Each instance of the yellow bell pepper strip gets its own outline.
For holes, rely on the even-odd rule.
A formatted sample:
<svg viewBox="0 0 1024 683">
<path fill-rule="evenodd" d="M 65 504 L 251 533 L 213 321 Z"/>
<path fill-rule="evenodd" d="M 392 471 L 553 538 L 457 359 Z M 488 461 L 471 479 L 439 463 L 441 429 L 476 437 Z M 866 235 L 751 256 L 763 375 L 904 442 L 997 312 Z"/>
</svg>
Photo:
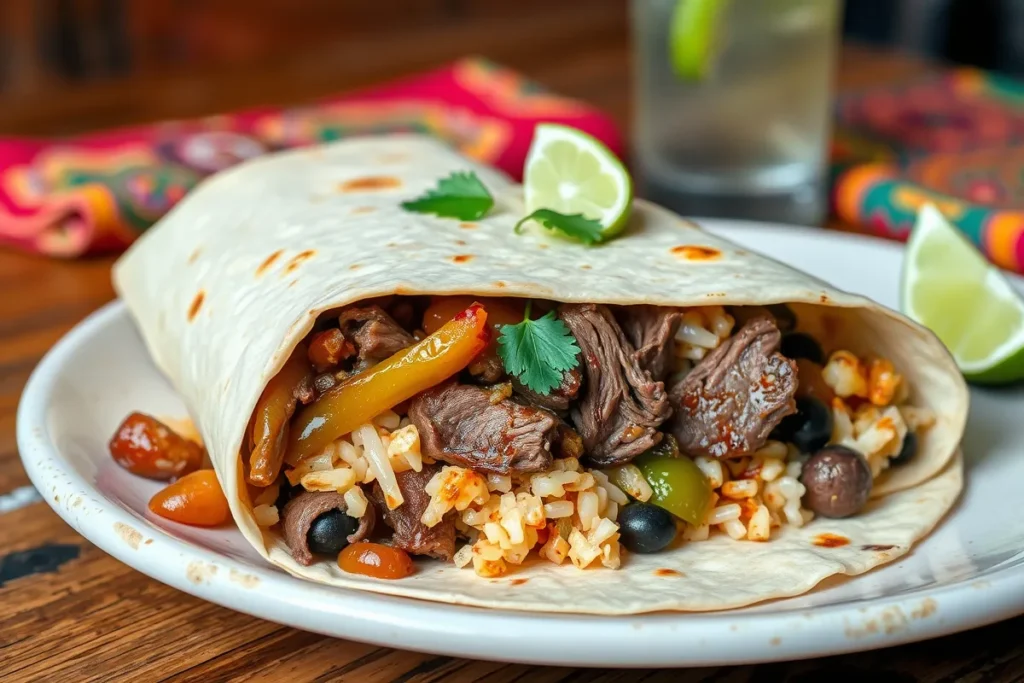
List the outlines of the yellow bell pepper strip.
<svg viewBox="0 0 1024 683">
<path fill-rule="evenodd" d="M 440 383 L 464 369 L 489 343 L 491 334 L 487 324 L 487 313 L 481 304 L 474 303 L 417 344 L 402 350 L 376 365 L 365 370 L 323 393 L 317 400 L 299 411 L 292 422 L 286 459 L 292 465 L 321 451 L 330 443 L 404 401 Z"/>
<path fill-rule="evenodd" d="M 497 354 L 497 340 L 504 325 L 520 323 L 523 319 L 526 299 L 475 298 L 466 296 L 434 296 L 423 315 L 422 326 L 426 333 L 432 334 L 456 314 L 464 310 L 475 302 L 484 306 L 488 315 L 488 326 L 492 332 L 491 342 L 468 368 L 470 373 L 476 375 L 486 375 L 489 368 L 502 367 L 502 363 Z"/>
<path fill-rule="evenodd" d="M 283 462 L 289 435 L 289 421 L 295 412 L 297 401 L 295 390 L 311 373 L 306 344 L 300 344 L 279 373 L 272 378 L 263 392 L 257 404 L 251 438 L 250 470 L 248 479 L 251 484 L 262 487 L 270 486 L 277 478 Z"/>
</svg>

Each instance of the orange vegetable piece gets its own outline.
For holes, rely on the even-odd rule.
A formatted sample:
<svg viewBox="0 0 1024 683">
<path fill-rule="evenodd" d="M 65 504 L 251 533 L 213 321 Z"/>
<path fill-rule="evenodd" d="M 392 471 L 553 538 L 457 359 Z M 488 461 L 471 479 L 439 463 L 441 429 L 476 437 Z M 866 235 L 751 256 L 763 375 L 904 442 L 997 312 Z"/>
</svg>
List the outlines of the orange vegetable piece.
<svg viewBox="0 0 1024 683">
<path fill-rule="evenodd" d="M 340 361 L 351 356 L 355 353 L 355 346 L 346 339 L 340 329 L 332 328 L 318 333 L 311 338 L 308 353 L 308 357 L 317 372 L 323 372 L 337 366 Z"/>
<path fill-rule="evenodd" d="M 490 331 L 487 326 L 488 312 L 479 304 L 473 304 L 424 339 L 324 392 L 316 401 L 302 408 L 291 423 L 287 461 L 294 464 L 323 450 L 327 445 L 392 407 L 440 383 L 464 369 L 490 341 Z"/>
<path fill-rule="evenodd" d="M 433 333 L 460 313 L 476 303 L 480 304 L 486 309 L 490 326 L 495 333 L 491 344 L 496 341 L 501 326 L 508 324 L 516 324 L 523 321 L 526 299 L 475 298 L 470 296 L 434 296 L 424 313 L 422 323 L 423 330 L 429 334 Z"/>
<path fill-rule="evenodd" d="M 149 502 L 149 509 L 158 516 L 177 522 L 194 526 L 218 526 L 229 520 L 231 516 L 227 500 L 212 469 L 202 469 L 194 472 L 169 485 L 157 493 Z"/>
<path fill-rule="evenodd" d="M 115 462 L 134 474 L 152 479 L 166 481 L 191 473 L 201 467 L 204 456 L 204 449 L 196 443 L 182 437 L 157 419 L 139 412 L 132 412 L 120 425 L 109 443 L 109 450 Z"/>
<path fill-rule="evenodd" d="M 477 302 L 483 305 L 487 311 L 489 325 L 493 333 L 489 344 L 469 369 L 471 373 L 476 371 L 475 364 L 488 368 L 497 357 L 498 341 L 503 326 L 523 322 L 526 299 L 508 299 L 484 298 L 476 299 L 466 296 L 434 296 L 423 317 L 422 328 L 430 335 L 460 312 Z M 502 363 L 498 360 L 499 368 Z"/>
<path fill-rule="evenodd" d="M 272 378 L 264 390 L 256 407 L 252 435 L 252 449 L 249 460 L 250 466 L 248 482 L 261 487 L 271 486 L 278 477 L 285 455 L 289 432 L 289 421 L 294 414 L 297 403 L 295 391 L 310 373 L 305 345 L 299 345 L 280 372 Z"/>
<path fill-rule="evenodd" d="M 338 559 L 339 566 L 342 570 L 350 573 L 366 575 L 374 578 L 391 580 L 404 578 L 412 574 L 415 570 L 414 564 L 408 554 L 402 550 L 392 547 L 370 542 L 359 542 L 345 547 L 340 553 Z"/>
</svg>

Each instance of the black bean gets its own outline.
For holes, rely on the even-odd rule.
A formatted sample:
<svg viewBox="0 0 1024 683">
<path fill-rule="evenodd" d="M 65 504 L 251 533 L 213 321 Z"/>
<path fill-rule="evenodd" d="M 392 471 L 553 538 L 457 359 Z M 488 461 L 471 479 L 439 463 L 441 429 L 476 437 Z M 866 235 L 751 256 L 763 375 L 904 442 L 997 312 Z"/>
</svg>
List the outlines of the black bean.
<svg viewBox="0 0 1024 683">
<path fill-rule="evenodd" d="M 820 400 L 810 396 L 796 398 L 797 413 L 787 416 L 779 426 L 780 433 L 784 436 L 783 440 L 792 442 L 802 453 L 814 453 L 826 445 L 831 437 L 833 422 L 831 409 Z"/>
<path fill-rule="evenodd" d="M 617 520 L 619 525 L 621 543 L 627 550 L 638 553 L 654 553 L 663 549 L 672 542 L 676 534 L 676 526 L 672 515 L 663 508 L 649 503 L 636 502 L 623 507 L 619 512 Z"/>
<path fill-rule="evenodd" d="M 807 508 L 824 517 L 843 518 L 858 513 L 868 501 L 872 487 L 872 476 L 870 467 L 862 454 L 844 446 L 833 445 L 824 448 L 816 453 L 804 464 L 800 480 L 807 489 L 802 502 Z"/>
<path fill-rule="evenodd" d="M 899 454 L 889 460 L 890 466 L 902 466 L 913 460 L 917 453 L 919 444 L 918 438 L 915 432 L 908 431 L 904 438 Z"/>
<path fill-rule="evenodd" d="M 311 553 L 335 556 L 348 545 L 348 537 L 357 531 L 359 524 L 359 520 L 337 509 L 333 509 L 323 513 L 314 520 L 306 537 Z"/>
<path fill-rule="evenodd" d="M 825 360 L 823 351 L 819 343 L 813 337 L 804 333 L 794 332 L 785 335 L 782 339 L 780 349 L 781 353 L 788 358 L 796 360 L 799 359 L 806 359 L 823 366 Z"/>
</svg>

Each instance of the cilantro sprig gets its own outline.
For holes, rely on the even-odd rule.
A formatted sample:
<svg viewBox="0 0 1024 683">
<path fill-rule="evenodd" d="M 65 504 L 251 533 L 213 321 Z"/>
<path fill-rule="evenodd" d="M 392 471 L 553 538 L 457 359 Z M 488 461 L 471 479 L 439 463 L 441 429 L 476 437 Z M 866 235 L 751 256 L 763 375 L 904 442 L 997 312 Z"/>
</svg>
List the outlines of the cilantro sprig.
<svg viewBox="0 0 1024 683">
<path fill-rule="evenodd" d="M 528 388 L 545 396 L 561 384 L 563 373 L 575 367 L 580 349 L 575 339 L 564 322 L 555 317 L 553 310 L 536 320 L 530 320 L 531 303 L 527 302 L 523 322 L 502 326 L 498 342 L 498 353 L 507 372 L 516 377 Z"/>
<path fill-rule="evenodd" d="M 494 205 L 493 197 L 474 172 L 455 172 L 439 181 L 437 187 L 429 190 L 422 196 L 400 204 L 405 209 L 413 212 L 434 214 L 441 217 L 453 218 L 465 221 L 481 219 Z"/>
<path fill-rule="evenodd" d="M 588 245 L 601 242 L 604 238 L 603 227 L 599 221 L 585 217 L 581 214 L 574 214 L 568 215 L 550 209 L 540 208 L 523 218 L 515 225 L 514 232 L 521 233 L 522 227 L 525 223 L 532 220 L 537 222 L 549 229 L 558 231 L 569 237 L 576 239 Z"/>
</svg>

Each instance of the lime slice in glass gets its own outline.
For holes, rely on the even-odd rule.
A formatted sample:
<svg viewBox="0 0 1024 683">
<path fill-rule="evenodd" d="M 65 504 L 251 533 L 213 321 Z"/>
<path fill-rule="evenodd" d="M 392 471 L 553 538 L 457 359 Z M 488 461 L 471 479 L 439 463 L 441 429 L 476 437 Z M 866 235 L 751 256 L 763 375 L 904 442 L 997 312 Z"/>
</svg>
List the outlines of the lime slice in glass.
<svg viewBox="0 0 1024 683">
<path fill-rule="evenodd" d="M 926 204 L 921 209 L 907 245 L 902 271 L 901 308 L 905 314 L 933 331 L 949 349 L 966 378 L 977 383 L 1006 383 L 1024 378 L 1024 302 L 1000 270 L 988 262 L 960 232 L 946 220 L 936 207 Z"/>
<path fill-rule="evenodd" d="M 602 240 L 621 232 L 628 222 L 633 194 L 631 178 L 621 161 L 602 143 L 588 134 L 570 127 L 556 124 L 538 124 L 526 160 L 524 172 L 524 197 L 527 213 L 543 208 L 566 214 L 581 214 L 585 217 L 599 221 L 603 227 Z"/>
<path fill-rule="evenodd" d="M 679 79 L 697 81 L 704 79 L 712 69 L 720 38 L 723 20 L 729 0 L 676 0 L 669 27 L 669 51 L 673 69 Z"/>
</svg>

